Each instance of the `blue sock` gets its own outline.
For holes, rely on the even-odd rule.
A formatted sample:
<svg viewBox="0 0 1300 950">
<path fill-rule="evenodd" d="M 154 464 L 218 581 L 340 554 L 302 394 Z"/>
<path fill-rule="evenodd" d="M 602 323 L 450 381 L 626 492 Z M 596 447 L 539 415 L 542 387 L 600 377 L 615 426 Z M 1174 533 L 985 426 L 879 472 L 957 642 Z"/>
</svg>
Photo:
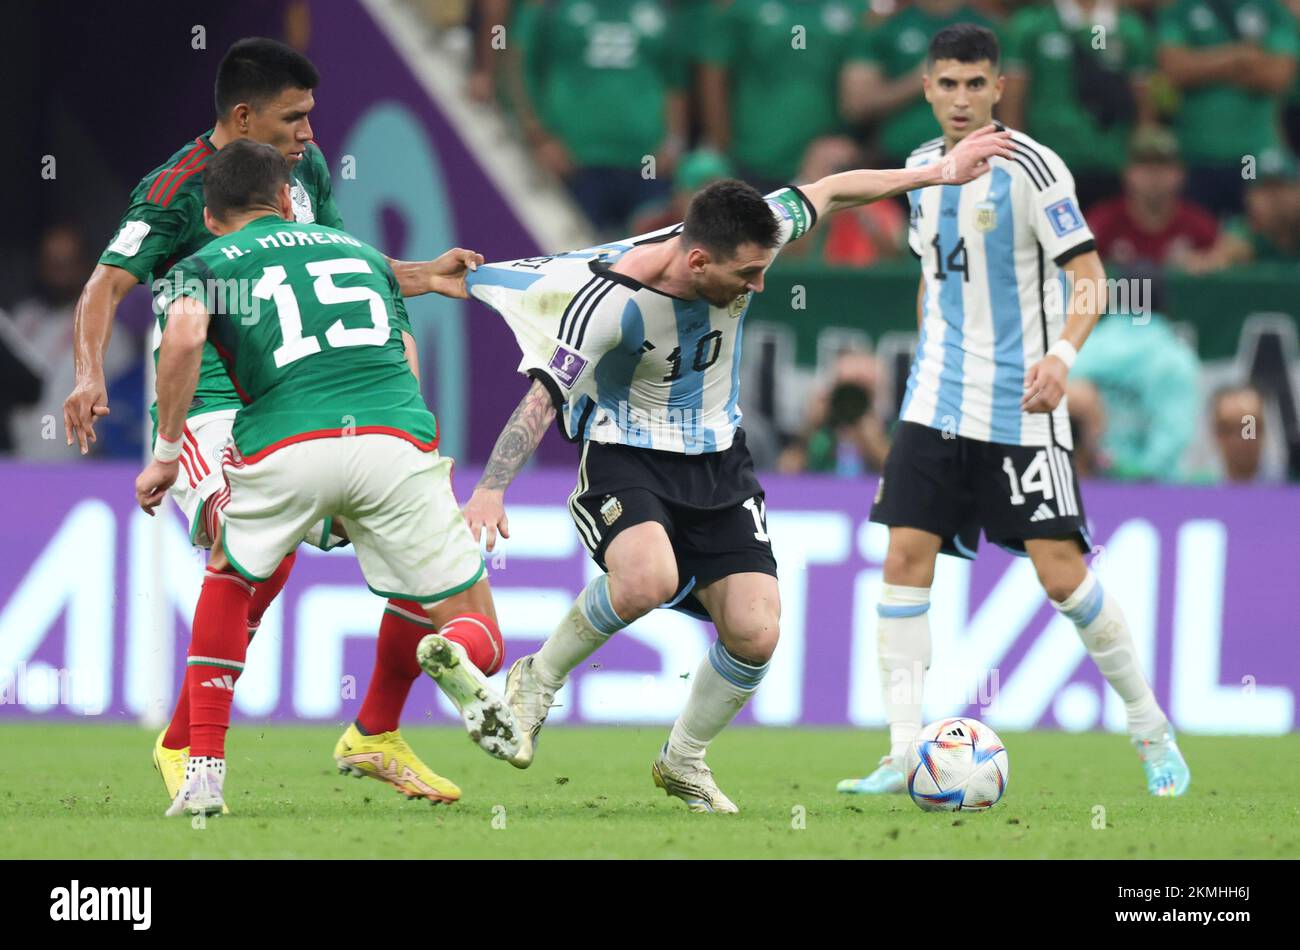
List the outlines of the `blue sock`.
<svg viewBox="0 0 1300 950">
<path fill-rule="evenodd" d="M 595 630 L 607 636 L 619 631 L 627 625 L 616 612 L 611 601 L 608 575 L 602 573 L 586 586 L 579 599 L 579 606 L 583 615 Z"/>
</svg>

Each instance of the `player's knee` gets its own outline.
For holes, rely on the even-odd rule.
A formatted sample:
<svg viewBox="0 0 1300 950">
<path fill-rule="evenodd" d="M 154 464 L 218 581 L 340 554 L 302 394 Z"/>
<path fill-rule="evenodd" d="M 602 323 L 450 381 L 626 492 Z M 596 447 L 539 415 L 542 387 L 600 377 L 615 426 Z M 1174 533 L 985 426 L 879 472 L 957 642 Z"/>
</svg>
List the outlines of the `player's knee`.
<svg viewBox="0 0 1300 950">
<path fill-rule="evenodd" d="M 1041 586 L 1050 599 L 1057 602 L 1064 602 L 1076 591 L 1086 575 L 1087 568 L 1081 556 L 1061 555 L 1035 559 L 1034 566 Z"/>
<path fill-rule="evenodd" d="M 616 575 L 611 573 L 610 592 L 611 602 L 619 617 L 629 622 L 646 614 L 672 599 L 677 591 L 678 578 L 675 565 L 653 565 L 643 572 Z"/>
<path fill-rule="evenodd" d="M 738 658 L 753 665 L 761 665 L 769 661 L 779 640 L 779 604 L 764 600 L 741 611 L 731 611 L 722 626 L 726 633 L 724 643 L 729 651 Z"/>
<path fill-rule="evenodd" d="M 738 658 L 752 665 L 761 665 L 767 663 L 773 655 L 779 639 L 779 627 L 773 625 L 735 632 L 727 643 L 728 649 Z"/>
<path fill-rule="evenodd" d="M 1078 582 L 1073 582 L 1064 575 L 1057 573 L 1046 576 L 1040 571 L 1039 579 L 1046 594 L 1051 600 L 1060 603 L 1068 599 L 1079 586 Z"/>
<path fill-rule="evenodd" d="M 914 550 L 905 545 L 890 543 L 884 566 L 884 576 L 886 583 L 897 585 L 915 587 L 930 587 L 933 575 L 933 559 L 927 556 L 927 553 Z"/>
</svg>

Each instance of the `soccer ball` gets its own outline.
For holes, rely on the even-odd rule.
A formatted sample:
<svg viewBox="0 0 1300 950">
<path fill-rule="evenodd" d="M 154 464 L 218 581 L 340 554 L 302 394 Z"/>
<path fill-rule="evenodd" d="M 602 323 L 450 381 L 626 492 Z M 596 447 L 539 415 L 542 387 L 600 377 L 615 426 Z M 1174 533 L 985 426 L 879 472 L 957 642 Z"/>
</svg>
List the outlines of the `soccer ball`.
<svg viewBox="0 0 1300 950">
<path fill-rule="evenodd" d="M 985 810 L 997 803 L 1004 793 L 1009 777 L 1009 759 L 1002 742 L 992 729 L 977 720 L 966 718 L 947 718 L 924 727 L 909 746 L 906 763 L 907 788 L 914 802 L 925 811 L 962 811 Z"/>
</svg>

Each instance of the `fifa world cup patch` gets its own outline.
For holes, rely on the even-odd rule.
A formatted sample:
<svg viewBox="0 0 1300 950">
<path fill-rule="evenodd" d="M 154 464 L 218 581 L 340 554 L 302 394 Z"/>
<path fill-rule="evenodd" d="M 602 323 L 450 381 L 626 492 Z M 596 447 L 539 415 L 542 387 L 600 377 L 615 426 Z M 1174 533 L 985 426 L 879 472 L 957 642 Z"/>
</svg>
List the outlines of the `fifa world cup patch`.
<svg viewBox="0 0 1300 950">
<path fill-rule="evenodd" d="M 143 240 L 151 230 L 151 224 L 141 220 L 135 220 L 125 223 L 107 250 L 125 257 L 134 256 L 139 250 Z"/>
<path fill-rule="evenodd" d="M 732 300 L 728 308 L 728 313 L 730 318 L 735 319 L 739 318 L 745 311 L 749 304 L 752 297 L 752 293 L 747 293 L 739 296 Z"/>
<path fill-rule="evenodd" d="M 606 526 L 610 526 L 623 514 L 623 507 L 620 501 L 615 497 L 609 496 L 602 504 L 599 510 L 603 520 Z"/>
<path fill-rule="evenodd" d="M 1084 222 L 1082 217 L 1071 198 L 1064 198 L 1051 205 L 1046 209 L 1046 213 L 1057 237 L 1062 237 L 1083 227 Z"/>
<path fill-rule="evenodd" d="M 557 346 L 548 364 L 556 378 L 565 388 L 572 388 L 588 362 L 583 357 L 563 346 Z"/>
<path fill-rule="evenodd" d="M 996 229 L 998 218 L 996 206 L 992 201 L 985 201 L 975 205 L 975 214 L 974 227 L 978 232 L 987 233 Z"/>
</svg>

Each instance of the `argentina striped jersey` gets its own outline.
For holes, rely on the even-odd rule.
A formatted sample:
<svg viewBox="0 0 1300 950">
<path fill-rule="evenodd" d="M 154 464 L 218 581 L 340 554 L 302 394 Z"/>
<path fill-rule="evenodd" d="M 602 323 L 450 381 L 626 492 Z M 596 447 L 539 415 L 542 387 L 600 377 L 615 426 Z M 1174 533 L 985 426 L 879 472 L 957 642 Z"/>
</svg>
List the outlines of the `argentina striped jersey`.
<svg viewBox="0 0 1300 950">
<path fill-rule="evenodd" d="M 1067 297 L 1060 265 L 1094 247 L 1093 237 L 1078 207 L 1073 178 L 1057 154 L 1028 136 L 1013 130 L 1014 159 L 991 158 L 991 172 L 967 184 L 922 188 L 908 193 L 911 210 L 909 243 L 922 262 L 924 287 L 920 338 L 899 418 L 981 441 L 1020 445 L 1072 447 L 1065 398 L 1052 414 L 1020 412 L 1025 372 L 1062 335 Z M 906 163 L 910 168 L 938 160 L 944 149 L 941 137 L 916 148 Z"/>
<path fill-rule="evenodd" d="M 488 264 L 467 275 L 468 293 L 500 313 L 510 327 L 523 353 L 518 370 L 545 383 L 560 411 L 561 422 L 568 438 L 690 454 L 727 450 L 742 416 L 738 404 L 743 321 L 751 295 L 743 295 L 725 307 L 670 296 L 611 269 L 624 253 L 639 245 L 671 238 L 681 230 L 676 226 L 576 252 Z M 779 226 L 778 249 L 806 232 L 815 221 L 815 209 L 796 188 L 782 188 L 766 197 Z"/>
</svg>

